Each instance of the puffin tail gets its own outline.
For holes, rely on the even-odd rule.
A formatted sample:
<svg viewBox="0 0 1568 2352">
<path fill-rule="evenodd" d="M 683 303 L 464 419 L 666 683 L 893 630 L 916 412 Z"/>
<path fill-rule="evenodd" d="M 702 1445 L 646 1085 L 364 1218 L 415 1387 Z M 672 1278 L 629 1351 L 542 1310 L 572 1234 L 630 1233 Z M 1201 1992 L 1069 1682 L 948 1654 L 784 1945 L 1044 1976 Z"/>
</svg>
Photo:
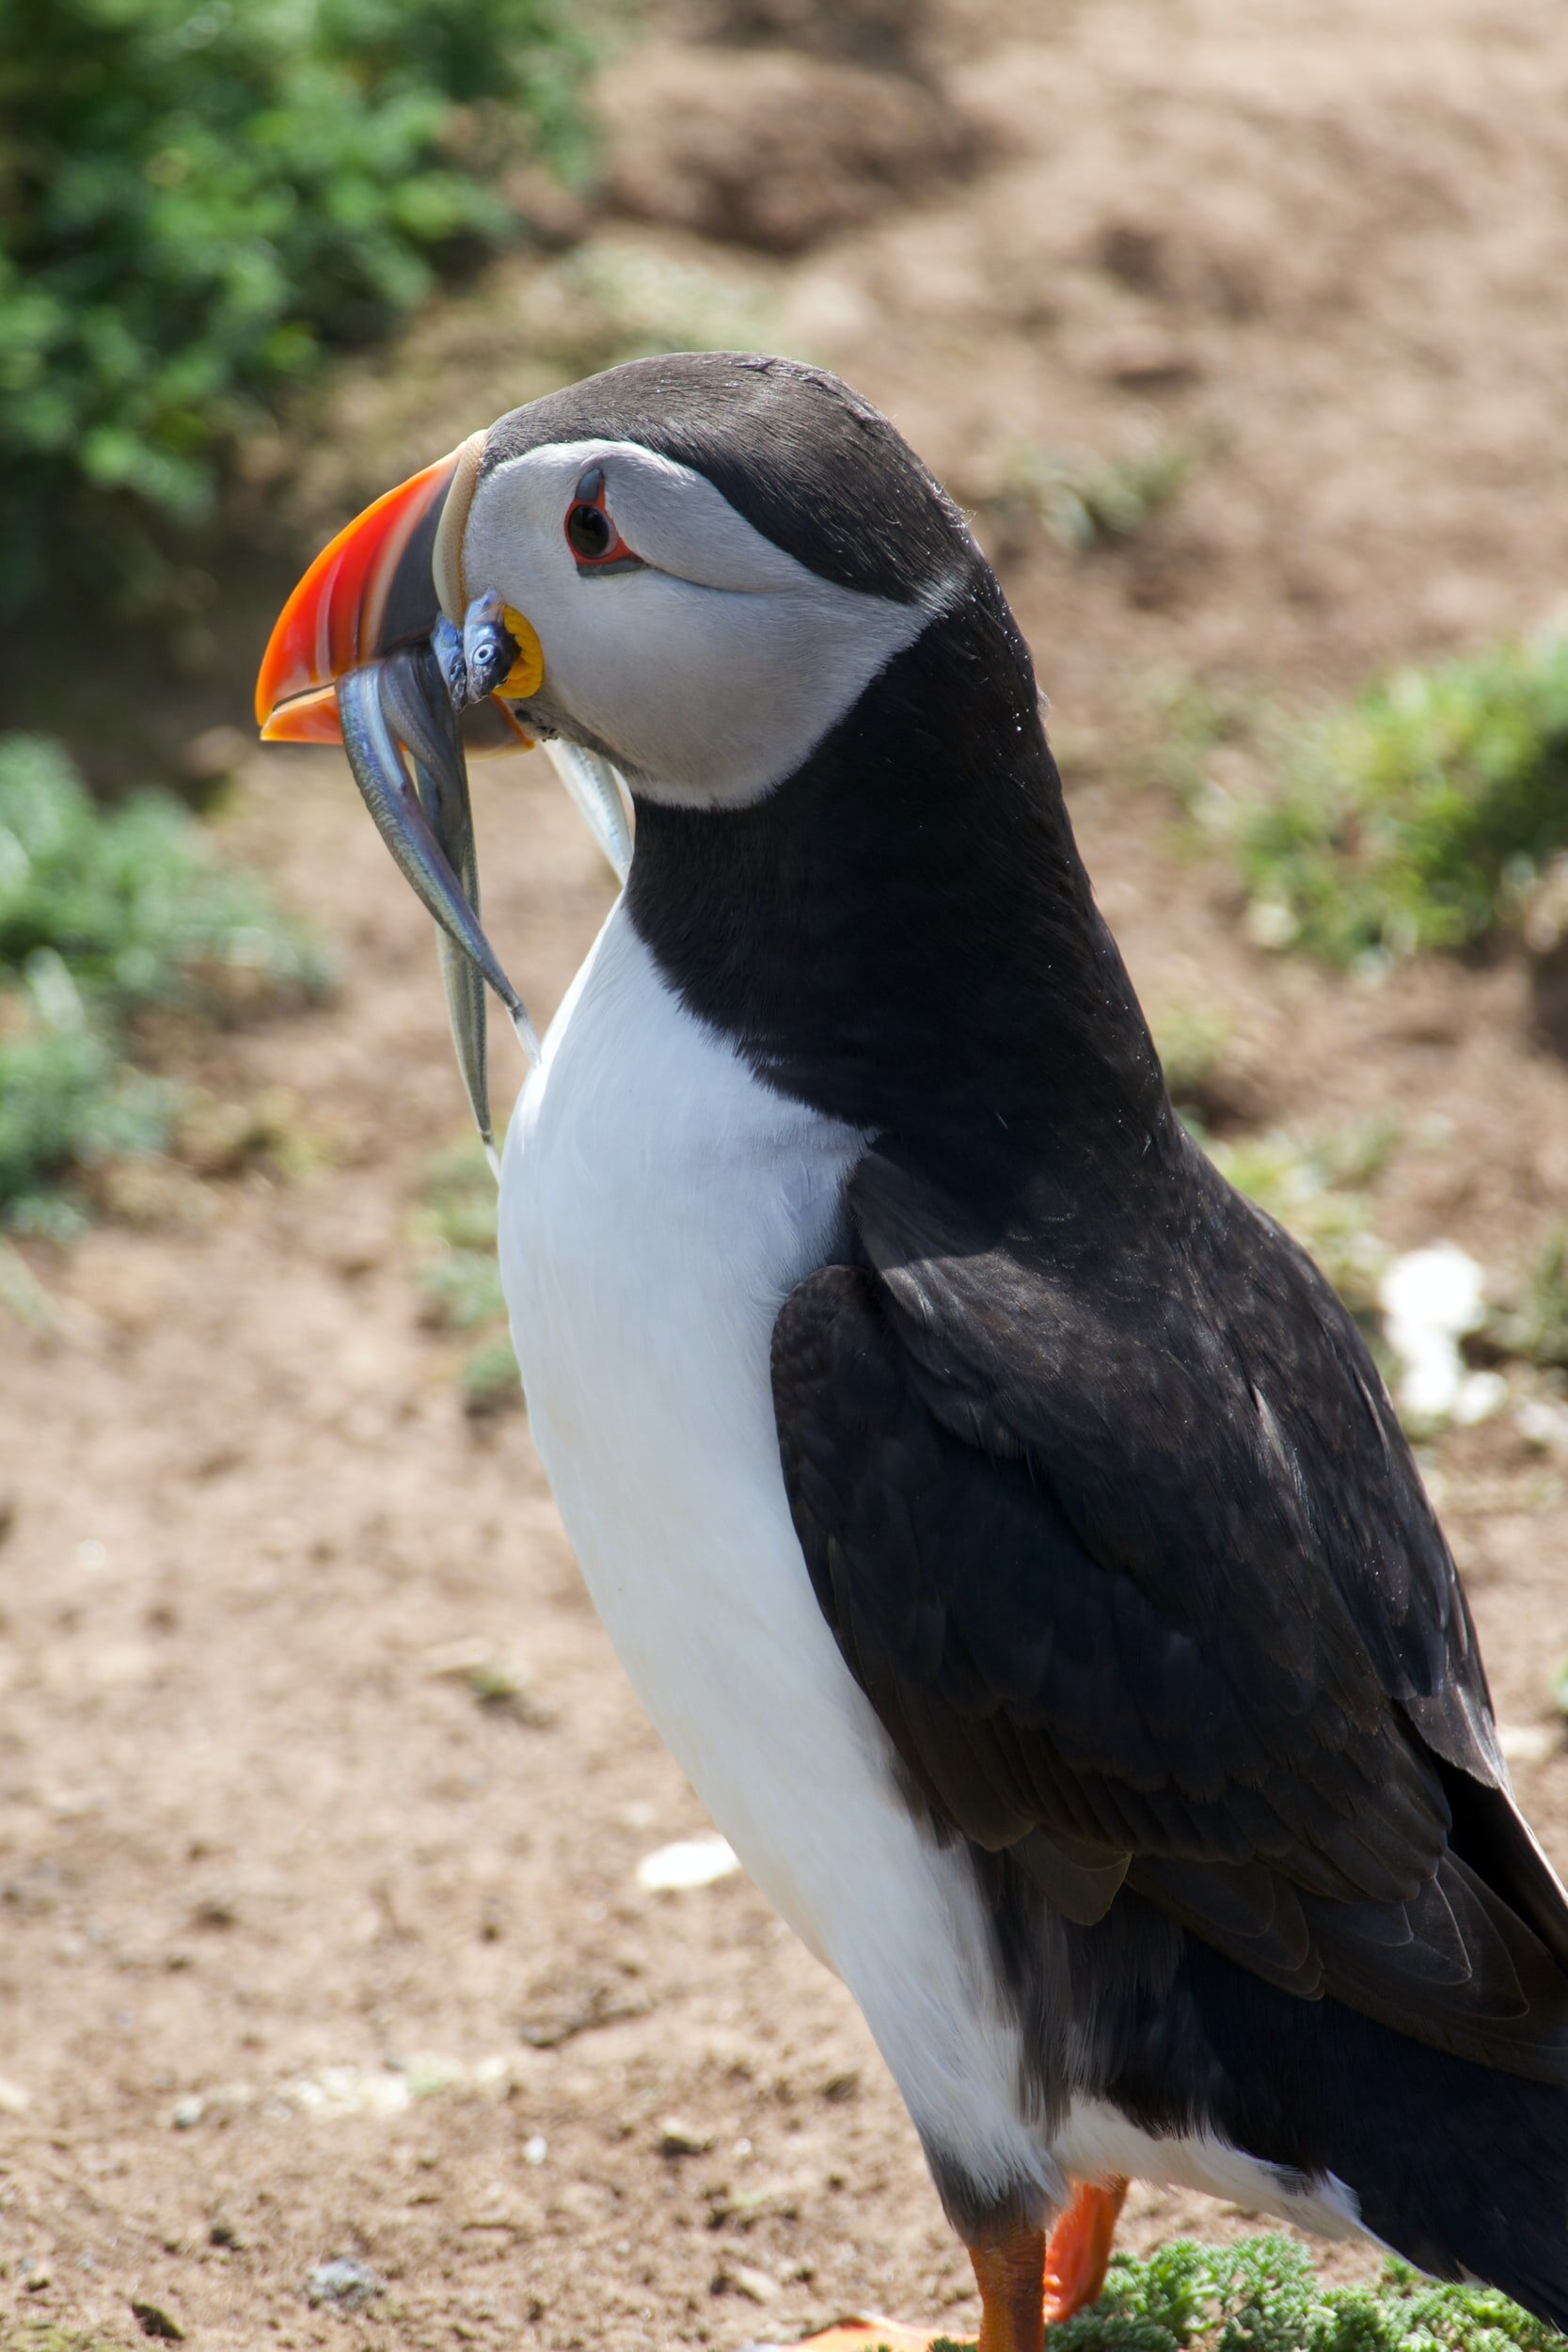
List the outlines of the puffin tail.
<svg viewBox="0 0 1568 2352">
<path fill-rule="evenodd" d="M 1568 2333 L 1568 2085 L 1519 2076 L 1418 2042 L 1330 1998 L 1307 2002 L 1271 1988 L 1189 1937 L 1180 1970 L 1186 2019 L 1206 2080 L 1197 2100 L 1212 2129 L 1296 2178 L 1330 2176 L 1351 2193 L 1363 2227 L 1389 2249 L 1434 2277 L 1493 2285 L 1544 2321 Z"/>
<path fill-rule="evenodd" d="M 1560 2330 L 1568 2331 L 1568 2089 L 1509 2075 L 1390 2036 L 1400 2048 L 1389 2103 L 1346 2125 L 1342 2160 L 1332 2167 L 1356 2195 L 1363 2225 L 1395 2251 L 1437 2278 L 1480 2280 Z"/>
</svg>

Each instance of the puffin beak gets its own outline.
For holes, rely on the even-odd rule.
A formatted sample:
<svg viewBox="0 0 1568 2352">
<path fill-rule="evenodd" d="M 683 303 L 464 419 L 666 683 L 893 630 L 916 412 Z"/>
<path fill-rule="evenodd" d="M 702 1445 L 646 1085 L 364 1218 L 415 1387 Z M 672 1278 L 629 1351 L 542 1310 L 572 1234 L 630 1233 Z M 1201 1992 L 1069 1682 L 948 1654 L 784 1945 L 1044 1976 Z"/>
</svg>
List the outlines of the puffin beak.
<svg viewBox="0 0 1568 2352">
<path fill-rule="evenodd" d="M 427 641 L 442 612 L 460 629 L 465 616 L 460 547 L 486 437 L 482 432 L 379 499 L 344 528 L 314 560 L 292 594 L 271 633 L 256 684 L 256 718 L 264 740 L 334 742 L 341 739 L 334 690 L 341 677 L 402 644 Z"/>
<path fill-rule="evenodd" d="M 401 870 L 436 921 L 442 979 L 464 1085 L 493 1168 L 498 1166 L 487 1099 L 485 987 L 499 994 L 527 1052 L 538 1057 L 531 1022 L 479 923 L 477 862 L 463 740 L 472 721 L 483 747 L 531 741 L 487 683 L 496 676 L 515 693 L 535 691 L 542 669 L 532 630 L 493 596 L 466 600 L 461 545 L 486 436 L 482 433 L 375 501 L 322 550 L 289 598 L 269 640 L 257 682 L 256 709 L 262 739 L 270 741 L 342 742 L 362 798 Z"/>
<path fill-rule="evenodd" d="M 459 503 L 465 516 L 483 440 L 478 437 L 381 497 L 341 532 L 316 557 L 288 599 L 272 631 L 258 675 L 255 703 L 257 720 L 263 740 L 330 742 L 342 740 L 335 692 L 337 680 L 403 640 L 427 639 L 441 612 L 433 562 L 437 528 L 461 470 L 470 470 L 465 497 L 459 487 Z M 462 465 L 472 449 L 471 470 Z"/>
</svg>

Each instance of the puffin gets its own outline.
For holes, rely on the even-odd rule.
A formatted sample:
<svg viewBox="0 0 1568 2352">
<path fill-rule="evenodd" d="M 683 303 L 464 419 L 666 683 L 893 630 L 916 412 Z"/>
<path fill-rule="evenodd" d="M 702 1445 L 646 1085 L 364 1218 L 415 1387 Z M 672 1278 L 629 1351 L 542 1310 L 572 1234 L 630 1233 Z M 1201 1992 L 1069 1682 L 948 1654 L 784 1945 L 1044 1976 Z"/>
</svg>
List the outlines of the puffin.
<svg viewBox="0 0 1568 2352">
<path fill-rule="evenodd" d="M 647 1713 L 757 1886 L 855 1999 L 901 2094 L 981 2295 L 980 2352 L 1039 2352 L 1047 2329 L 1099 2296 L 1128 2180 L 1191 2185 L 1332 2236 L 1368 2238 L 1438 2278 L 1480 2280 L 1568 2328 L 1568 1901 L 1513 1796 L 1466 1597 L 1388 1395 L 1357 1326 L 1297 1243 L 1226 1183 L 1175 1115 L 1150 1033 L 1076 848 L 1028 646 L 963 515 L 886 418 L 832 374 L 782 357 L 705 352 L 626 363 L 517 408 L 372 505 L 318 558 L 283 613 L 262 666 L 257 709 L 274 739 L 343 739 L 384 831 L 440 921 L 473 1082 L 478 908 L 461 759 L 474 715 L 556 751 L 626 881 L 533 1059 L 500 1154 L 499 1257 L 533 1438 L 598 1612 Z M 830 2329 L 817 2345 L 927 2345 L 930 2333 L 880 2322 Z"/>
</svg>

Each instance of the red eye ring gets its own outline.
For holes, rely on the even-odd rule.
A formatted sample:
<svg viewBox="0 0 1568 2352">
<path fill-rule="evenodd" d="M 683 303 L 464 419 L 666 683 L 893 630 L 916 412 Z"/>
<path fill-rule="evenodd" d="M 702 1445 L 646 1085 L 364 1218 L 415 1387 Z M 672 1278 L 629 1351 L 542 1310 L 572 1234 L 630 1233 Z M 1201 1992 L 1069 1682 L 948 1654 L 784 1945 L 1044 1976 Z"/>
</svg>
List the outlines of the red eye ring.
<svg viewBox="0 0 1568 2352">
<path fill-rule="evenodd" d="M 564 519 L 564 534 L 579 571 L 598 573 L 640 567 L 642 560 L 626 545 L 604 507 L 603 470 L 594 467 L 580 478 Z"/>
</svg>

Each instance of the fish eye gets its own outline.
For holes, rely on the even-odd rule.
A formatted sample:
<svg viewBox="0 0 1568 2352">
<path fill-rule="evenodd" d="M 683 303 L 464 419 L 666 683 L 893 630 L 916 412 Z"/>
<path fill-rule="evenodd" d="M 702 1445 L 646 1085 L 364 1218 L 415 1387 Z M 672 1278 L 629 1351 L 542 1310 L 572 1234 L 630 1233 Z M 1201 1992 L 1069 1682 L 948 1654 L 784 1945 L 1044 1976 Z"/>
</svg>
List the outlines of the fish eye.
<svg viewBox="0 0 1568 2352">
<path fill-rule="evenodd" d="M 603 561 L 614 546 L 615 535 L 608 516 L 600 506 L 578 500 L 568 510 L 565 524 L 565 533 L 569 545 L 579 559 L 589 562 Z"/>
</svg>

